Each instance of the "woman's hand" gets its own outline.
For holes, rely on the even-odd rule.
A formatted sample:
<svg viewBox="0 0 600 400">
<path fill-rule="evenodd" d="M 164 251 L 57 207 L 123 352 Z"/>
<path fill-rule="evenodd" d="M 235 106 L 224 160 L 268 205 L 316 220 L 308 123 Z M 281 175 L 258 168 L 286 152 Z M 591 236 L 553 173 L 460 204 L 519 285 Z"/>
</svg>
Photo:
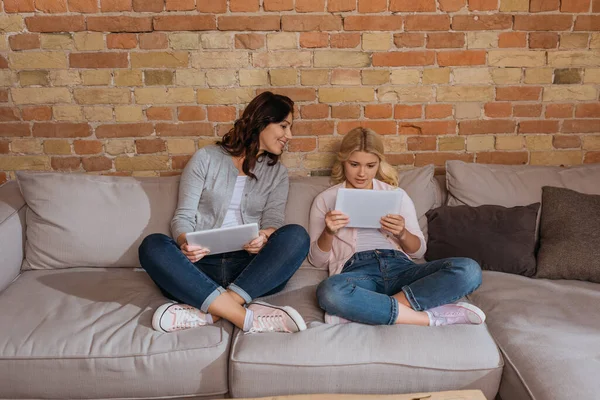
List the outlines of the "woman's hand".
<svg viewBox="0 0 600 400">
<path fill-rule="evenodd" d="M 179 246 L 181 250 L 186 257 L 193 263 L 197 262 L 210 253 L 210 250 L 207 249 L 200 246 L 194 246 L 190 245 L 186 242 Z"/>
<path fill-rule="evenodd" d="M 257 254 L 264 246 L 267 242 L 268 238 L 268 234 L 263 230 L 262 229 L 259 233 L 258 237 L 254 239 L 243 247 L 248 253 L 253 254 Z"/>
<path fill-rule="evenodd" d="M 331 235 L 335 235 L 339 230 L 346 226 L 349 222 L 349 217 L 341 211 L 335 210 L 330 210 L 325 216 L 325 231 Z"/>
<path fill-rule="evenodd" d="M 382 217 L 380 221 L 382 228 L 391 233 L 395 236 L 400 240 L 402 239 L 403 235 L 407 232 L 405 228 L 405 219 L 401 215 L 393 214 L 389 214 L 383 217 Z"/>
</svg>

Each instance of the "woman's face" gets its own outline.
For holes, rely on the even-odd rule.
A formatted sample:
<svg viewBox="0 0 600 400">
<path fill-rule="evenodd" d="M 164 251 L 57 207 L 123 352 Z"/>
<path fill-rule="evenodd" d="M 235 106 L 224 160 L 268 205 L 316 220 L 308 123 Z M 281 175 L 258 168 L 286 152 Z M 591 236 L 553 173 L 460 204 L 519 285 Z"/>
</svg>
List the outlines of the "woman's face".
<svg viewBox="0 0 600 400">
<path fill-rule="evenodd" d="M 288 142 L 292 137 L 291 129 L 292 123 L 292 114 L 290 113 L 284 120 L 278 123 L 271 123 L 259 133 L 259 153 L 266 151 L 273 154 L 278 155 L 282 154 Z"/>
<path fill-rule="evenodd" d="M 359 151 L 354 151 L 343 164 L 344 172 L 347 184 L 347 187 L 358 189 L 373 189 L 373 180 L 375 177 L 379 168 L 380 161 L 377 155 L 371 153 Z"/>
</svg>

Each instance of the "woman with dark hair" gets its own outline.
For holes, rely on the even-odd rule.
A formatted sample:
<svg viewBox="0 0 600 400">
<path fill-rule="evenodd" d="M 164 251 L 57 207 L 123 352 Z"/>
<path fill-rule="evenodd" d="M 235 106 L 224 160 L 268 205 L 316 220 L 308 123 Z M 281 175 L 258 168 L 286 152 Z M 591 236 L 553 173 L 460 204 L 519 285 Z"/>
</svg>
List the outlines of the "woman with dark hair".
<svg viewBox="0 0 600 400">
<path fill-rule="evenodd" d="M 279 307 L 252 299 L 281 291 L 305 258 L 309 249 L 309 238 L 305 229 L 298 225 L 283 225 L 288 191 L 288 177 L 286 168 L 278 161 L 292 136 L 291 129 L 294 103 L 288 97 L 264 92 L 251 101 L 233 127 L 216 145 L 204 147 L 196 152 L 183 170 L 179 191 L 178 205 L 171 223 L 172 238 L 162 234 L 152 234 L 145 238 L 139 249 L 140 263 L 164 294 L 172 300 L 161 306 L 154 313 L 152 324 L 155 330 L 168 332 L 211 324 L 222 317 L 246 332 L 295 332 L 306 329 L 305 323 L 297 311 L 290 307 Z M 187 243 L 186 234 L 196 231 L 247 224 L 258 223 L 260 227 L 259 236 L 244 246 L 244 250 L 215 255 L 211 255 L 207 249 Z"/>
</svg>

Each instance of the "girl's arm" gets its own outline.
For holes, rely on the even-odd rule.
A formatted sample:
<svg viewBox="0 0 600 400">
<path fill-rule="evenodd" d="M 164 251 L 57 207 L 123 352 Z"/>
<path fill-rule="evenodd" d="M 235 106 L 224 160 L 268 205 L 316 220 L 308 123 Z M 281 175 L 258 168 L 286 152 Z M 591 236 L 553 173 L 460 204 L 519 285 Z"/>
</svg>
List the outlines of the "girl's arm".
<svg viewBox="0 0 600 400">
<path fill-rule="evenodd" d="M 410 197 L 405 193 L 403 197 L 400 214 L 405 218 L 405 228 L 404 232 L 398 239 L 403 249 L 413 258 L 422 258 L 426 251 L 426 244 L 423 233 L 420 228 L 414 204 Z"/>
<path fill-rule="evenodd" d="M 308 257 L 308 261 L 317 268 L 328 269 L 329 260 L 329 256 L 331 248 L 331 243 L 326 251 L 322 250 L 317 242 L 318 242 L 325 229 L 325 216 L 327 212 L 327 205 L 321 193 L 314 200 L 310 210 L 309 227 L 309 234 L 311 241 Z"/>
</svg>

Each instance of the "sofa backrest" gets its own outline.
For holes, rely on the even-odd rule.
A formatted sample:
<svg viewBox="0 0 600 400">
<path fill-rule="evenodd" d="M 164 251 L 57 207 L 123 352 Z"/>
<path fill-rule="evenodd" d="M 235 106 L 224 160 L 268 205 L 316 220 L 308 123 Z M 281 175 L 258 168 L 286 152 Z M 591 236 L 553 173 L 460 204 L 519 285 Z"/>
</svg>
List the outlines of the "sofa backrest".
<svg viewBox="0 0 600 400">
<path fill-rule="evenodd" d="M 0 187 L 0 291 L 7 287 L 19 274 L 23 260 L 24 253 L 25 233 L 25 220 L 26 204 L 15 181 L 11 181 L 6 183 Z"/>
</svg>

